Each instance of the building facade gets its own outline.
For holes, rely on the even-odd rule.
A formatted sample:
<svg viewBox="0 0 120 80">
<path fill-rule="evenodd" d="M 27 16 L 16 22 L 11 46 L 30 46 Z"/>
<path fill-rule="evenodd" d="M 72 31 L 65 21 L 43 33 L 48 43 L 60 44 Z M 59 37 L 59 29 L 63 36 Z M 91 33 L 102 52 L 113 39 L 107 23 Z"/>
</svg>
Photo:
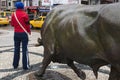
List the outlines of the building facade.
<svg viewBox="0 0 120 80">
<path fill-rule="evenodd" d="M 1 12 L 3 10 L 15 10 L 15 3 L 18 1 L 19 1 L 23 2 L 25 7 L 28 6 L 40 6 L 41 2 L 40 4 L 41 0 L 4 0 L 0 0 L 0 8 Z"/>
<path fill-rule="evenodd" d="M 34 6 L 51 6 L 53 4 L 62 4 L 60 3 L 64 4 L 69 3 L 73 3 L 82 4 L 80 3 L 85 4 L 83 3 L 87 4 L 96 4 L 96 1 L 97 1 L 98 4 L 100 4 L 100 1 L 110 1 L 119 2 L 120 0 L 5 0 L 0 0 L 0 8 L 1 12 L 3 10 L 15 10 L 15 2 L 20 1 L 24 3 L 25 7 Z M 85 2 L 87 1 L 87 3 Z"/>
<path fill-rule="evenodd" d="M 1 9 L 1 0 L 0 1 L 0 11 Z"/>
</svg>

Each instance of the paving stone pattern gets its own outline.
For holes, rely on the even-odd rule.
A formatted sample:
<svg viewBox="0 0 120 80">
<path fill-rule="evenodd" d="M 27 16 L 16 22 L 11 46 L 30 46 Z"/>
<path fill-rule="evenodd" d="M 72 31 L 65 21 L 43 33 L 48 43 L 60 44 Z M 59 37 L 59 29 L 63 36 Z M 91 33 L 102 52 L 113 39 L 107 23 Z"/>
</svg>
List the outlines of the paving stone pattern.
<svg viewBox="0 0 120 80">
<path fill-rule="evenodd" d="M 19 68 L 14 70 L 12 66 L 13 56 L 14 47 L 13 46 L 13 31 L 4 30 L 0 30 L 0 80 L 38 80 L 33 74 L 37 71 L 38 71 L 39 67 L 41 64 L 43 58 L 43 54 L 44 48 L 42 46 L 36 47 L 35 46 L 36 42 L 37 44 L 37 38 L 40 37 L 40 33 L 38 32 L 32 32 L 32 36 L 31 34 L 29 43 L 28 47 L 29 53 L 30 64 L 32 67 L 32 69 L 28 71 L 24 71 L 22 68 L 22 61 L 20 57 L 20 59 Z M 73 71 L 72 69 L 71 69 L 66 65 L 65 64 L 51 63 L 47 69 L 45 75 L 40 79 L 39 77 L 39 80 L 76 80 L 80 80 L 77 76 Z M 110 67 L 105 66 L 101 67 L 99 71 L 98 78 L 99 79 L 95 79 L 95 77 L 92 72 L 90 67 L 83 65 L 76 64 L 76 66 L 77 66 L 83 70 L 84 71 L 85 71 L 87 77 L 86 80 L 108 80 L 109 75 L 108 75 L 110 71 L 109 68 Z M 21 56 L 22 58 L 22 54 L 21 52 Z"/>
</svg>

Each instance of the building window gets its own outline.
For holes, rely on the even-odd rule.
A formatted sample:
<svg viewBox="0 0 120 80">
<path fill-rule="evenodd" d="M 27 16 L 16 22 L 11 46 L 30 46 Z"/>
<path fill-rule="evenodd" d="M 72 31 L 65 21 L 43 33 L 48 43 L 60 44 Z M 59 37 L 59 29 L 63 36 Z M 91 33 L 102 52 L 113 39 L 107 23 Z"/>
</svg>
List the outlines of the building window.
<svg viewBox="0 0 120 80">
<path fill-rule="evenodd" d="M 11 6 L 11 2 L 10 3 L 9 1 L 8 6 Z"/>
<path fill-rule="evenodd" d="M 6 6 L 6 2 L 4 1 L 2 1 L 2 6 Z"/>
</svg>

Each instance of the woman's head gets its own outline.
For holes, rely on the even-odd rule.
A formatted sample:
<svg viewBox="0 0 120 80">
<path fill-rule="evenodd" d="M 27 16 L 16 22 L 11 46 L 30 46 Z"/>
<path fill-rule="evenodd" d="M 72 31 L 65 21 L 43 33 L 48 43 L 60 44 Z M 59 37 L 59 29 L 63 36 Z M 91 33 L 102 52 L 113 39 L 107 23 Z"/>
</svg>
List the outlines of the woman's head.
<svg viewBox="0 0 120 80">
<path fill-rule="evenodd" d="M 24 4 L 21 2 L 16 2 L 15 7 L 16 5 L 16 9 L 24 9 Z"/>
</svg>

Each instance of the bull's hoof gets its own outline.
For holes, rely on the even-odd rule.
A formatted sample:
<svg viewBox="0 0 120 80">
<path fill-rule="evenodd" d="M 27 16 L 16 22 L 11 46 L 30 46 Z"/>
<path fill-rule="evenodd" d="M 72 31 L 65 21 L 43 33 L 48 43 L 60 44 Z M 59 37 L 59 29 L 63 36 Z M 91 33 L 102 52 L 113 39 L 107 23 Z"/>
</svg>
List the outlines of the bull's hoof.
<svg viewBox="0 0 120 80">
<path fill-rule="evenodd" d="M 85 72 L 84 72 L 80 70 L 80 74 L 77 76 L 79 77 L 83 80 L 87 79 L 86 78 L 86 76 Z"/>
</svg>

